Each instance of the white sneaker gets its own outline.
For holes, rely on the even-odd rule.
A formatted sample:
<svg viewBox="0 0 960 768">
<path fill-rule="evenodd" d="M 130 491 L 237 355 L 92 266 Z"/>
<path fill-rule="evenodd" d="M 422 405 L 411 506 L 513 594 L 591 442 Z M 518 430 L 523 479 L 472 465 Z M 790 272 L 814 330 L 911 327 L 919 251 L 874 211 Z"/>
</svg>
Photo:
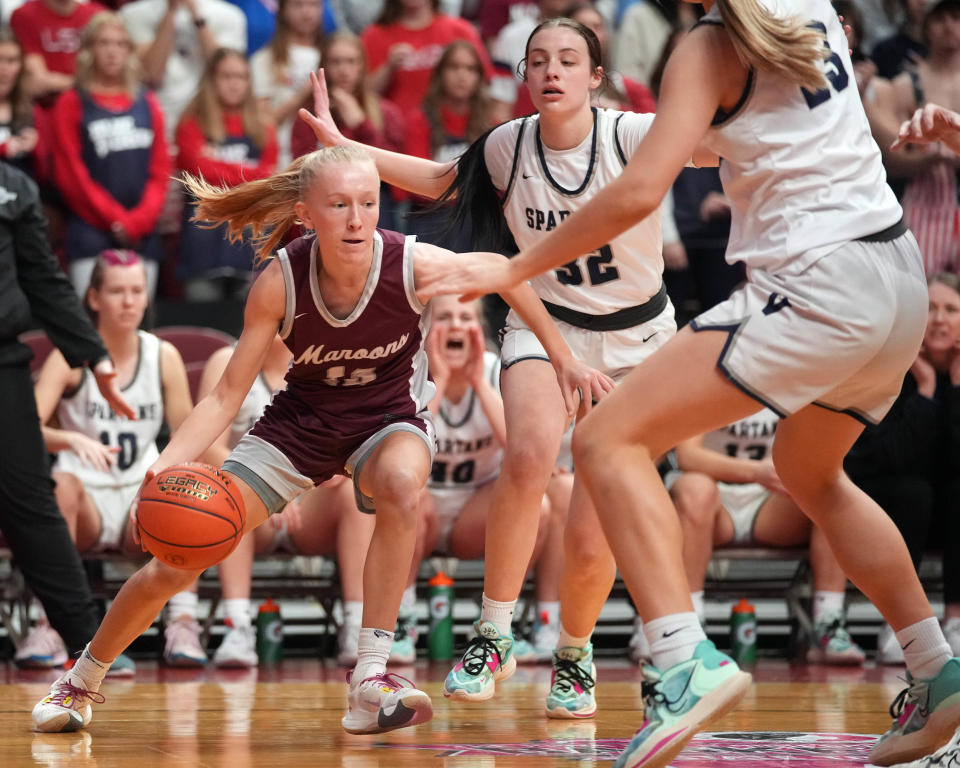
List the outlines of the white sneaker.
<svg viewBox="0 0 960 768">
<path fill-rule="evenodd" d="M 960 618 L 954 618 L 946 620 L 943 624 L 943 632 L 954 657 L 960 656 Z"/>
<path fill-rule="evenodd" d="M 32 712 L 32 718 L 35 729 L 42 732 L 69 732 L 76 731 L 86 726 L 92 720 L 92 711 L 91 702 L 103 703 L 106 698 L 96 690 L 89 690 L 86 683 L 68 670 L 52 685 L 47 696 L 35 705 Z"/>
<path fill-rule="evenodd" d="M 200 642 L 201 627 L 195 620 L 178 620 L 170 623 L 165 629 L 165 645 L 163 656 L 165 663 L 170 666 L 183 667 L 202 667 L 207 663 L 208 658 Z"/>
<path fill-rule="evenodd" d="M 638 615 L 634 620 L 633 633 L 628 645 L 628 654 L 630 659 L 635 663 L 641 666 L 652 666 L 652 652 L 648 641 L 643 630 L 643 621 Z"/>
<path fill-rule="evenodd" d="M 344 623 L 340 627 L 338 634 L 338 647 L 337 662 L 340 666 L 352 668 L 357 663 L 360 625 L 352 625 Z"/>
<path fill-rule="evenodd" d="M 48 622 L 42 621 L 32 628 L 17 649 L 14 658 L 17 666 L 23 668 L 52 668 L 61 666 L 66 663 L 68 656 L 64 642 L 59 635 Z"/>
<path fill-rule="evenodd" d="M 354 734 L 365 734 L 380 733 L 428 722 L 433 714 L 431 699 L 426 693 L 416 688 L 409 679 L 390 673 L 385 672 L 352 684 L 352 673 L 348 674 L 347 711 L 341 722 L 345 731 Z"/>
<path fill-rule="evenodd" d="M 903 651 L 895 634 L 889 624 L 884 623 L 878 635 L 877 646 L 877 662 L 884 665 L 901 665 L 905 664 Z"/>
<path fill-rule="evenodd" d="M 235 627 L 228 624 L 229 628 L 220 645 L 214 653 L 213 661 L 217 667 L 230 668 L 251 668 L 258 666 L 258 657 L 256 651 L 255 629 L 250 625 Z"/>
<path fill-rule="evenodd" d="M 534 625 L 529 641 L 519 638 L 515 634 L 514 651 L 514 656 L 519 664 L 534 664 L 552 661 L 555 648 L 559 639 L 559 628 L 541 623 L 537 621 Z"/>
</svg>

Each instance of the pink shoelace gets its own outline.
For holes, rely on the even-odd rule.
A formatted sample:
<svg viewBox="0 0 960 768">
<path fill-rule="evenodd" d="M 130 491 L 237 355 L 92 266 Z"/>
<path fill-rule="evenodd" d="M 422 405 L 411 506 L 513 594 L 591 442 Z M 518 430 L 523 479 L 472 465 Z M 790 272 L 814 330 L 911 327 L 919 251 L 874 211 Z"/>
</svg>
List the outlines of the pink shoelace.
<svg viewBox="0 0 960 768">
<path fill-rule="evenodd" d="M 66 682 L 62 682 L 57 686 L 57 690 L 49 696 L 50 703 L 69 708 L 76 709 L 76 705 L 81 704 L 84 699 L 89 699 L 95 703 L 100 704 L 105 703 L 105 696 L 97 692 L 83 689 Z M 67 705 L 65 702 L 67 698 L 73 698 L 71 705 Z"/>
</svg>

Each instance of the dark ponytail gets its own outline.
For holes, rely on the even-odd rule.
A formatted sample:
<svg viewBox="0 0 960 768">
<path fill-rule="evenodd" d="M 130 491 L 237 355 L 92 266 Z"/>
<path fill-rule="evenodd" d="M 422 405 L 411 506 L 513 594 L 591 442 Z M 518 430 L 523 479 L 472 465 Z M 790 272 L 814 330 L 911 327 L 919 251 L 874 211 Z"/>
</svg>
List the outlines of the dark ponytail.
<svg viewBox="0 0 960 768">
<path fill-rule="evenodd" d="M 430 212 L 441 210 L 447 211 L 447 223 L 440 237 L 447 238 L 469 226 L 472 230 L 471 247 L 477 250 L 493 251 L 510 255 L 519 252 L 503 213 L 501 193 L 494 185 L 487 169 L 485 158 L 485 143 L 493 129 L 489 129 L 473 142 L 457 161 L 457 172 L 453 181 L 442 194 L 429 208 Z M 446 205 L 452 201 L 452 206 Z"/>
</svg>

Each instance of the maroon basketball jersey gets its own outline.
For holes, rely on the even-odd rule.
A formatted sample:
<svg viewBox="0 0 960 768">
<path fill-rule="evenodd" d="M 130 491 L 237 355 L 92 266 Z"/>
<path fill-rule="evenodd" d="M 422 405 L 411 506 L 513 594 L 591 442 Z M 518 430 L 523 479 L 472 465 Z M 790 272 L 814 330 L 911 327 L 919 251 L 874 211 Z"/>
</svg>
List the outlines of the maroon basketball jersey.
<svg viewBox="0 0 960 768">
<path fill-rule="evenodd" d="M 414 238 L 379 229 L 374 236 L 374 252 L 368 279 L 358 304 L 345 319 L 335 318 L 323 304 L 317 277 L 319 256 L 313 234 L 297 239 L 277 254 L 284 277 L 287 300 L 285 318 L 280 333 L 294 357 L 287 377 L 287 391 L 315 411 L 353 420 L 412 417 L 427 406 L 435 390 L 429 379 L 424 343 L 428 321 L 414 288 L 413 253 Z"/>
</svg>

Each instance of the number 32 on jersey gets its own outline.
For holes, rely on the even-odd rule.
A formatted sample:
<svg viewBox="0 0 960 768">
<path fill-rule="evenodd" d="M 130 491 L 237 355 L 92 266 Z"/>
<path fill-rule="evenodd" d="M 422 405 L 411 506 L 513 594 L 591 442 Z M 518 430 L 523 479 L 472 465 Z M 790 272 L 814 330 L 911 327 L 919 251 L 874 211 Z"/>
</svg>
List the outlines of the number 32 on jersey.
<svg viewBox="0 0 960 768">
<path fill-rule="evenodd" d="M 558 280 L 562 285 L 578 286 L 584 284 L 585 280 L 583 264 L 585 264 L 587 277 L 590 285 L 598 285 L 620 279 L 619 269 L 613 265 L 613 253 L 610 245 L 605 245 L 590 254 L 570 262 L 555 271 Z"/>
</svg>

